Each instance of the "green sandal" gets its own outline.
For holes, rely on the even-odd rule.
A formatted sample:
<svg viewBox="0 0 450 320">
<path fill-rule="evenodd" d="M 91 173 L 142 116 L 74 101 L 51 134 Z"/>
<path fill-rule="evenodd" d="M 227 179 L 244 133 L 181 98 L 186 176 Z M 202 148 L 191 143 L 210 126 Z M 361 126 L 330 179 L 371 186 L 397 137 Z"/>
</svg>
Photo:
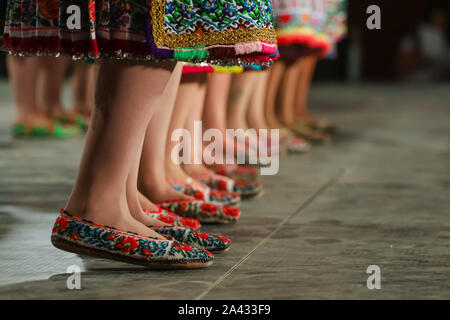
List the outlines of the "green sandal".
<svg viewBox="0 0 450 320">
<path fill-rule="evenodd" d="M 18 123 L 13 125 L 12 131 L 12 135 L 17 138 L 33 137 L 40 138 L 51 137 L 59 139 L 64 139 L 69 138 L 75 136 L 78 132 L 77 127 L 69 126 L 64 126 L 58 123 L 56 123 L 51 127 L 41 125 L 39 126 L 32 126 L 22 123 Z"/>
<path fill-rule="evenodd" d="M 67 116 L 57 117 L 56 120 L 60 123 L 64 125 L 74 125 L 78 127 L 80 129 L 85 132 L 88 130 L 88 126 L 89 124 L 82 115 L 75 115 L 71 116 Z"/>
</svg>

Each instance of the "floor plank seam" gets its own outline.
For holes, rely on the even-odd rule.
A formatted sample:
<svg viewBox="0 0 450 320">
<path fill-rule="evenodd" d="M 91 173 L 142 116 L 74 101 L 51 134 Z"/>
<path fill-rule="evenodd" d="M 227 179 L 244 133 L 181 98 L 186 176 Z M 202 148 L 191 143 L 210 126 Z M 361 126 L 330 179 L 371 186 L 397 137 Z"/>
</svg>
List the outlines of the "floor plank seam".
<svg viewBox="0 0 450 320">
<path fill-rule="evenodd" d="M 235 270 L 241 265 L 260 247 L 265 243 L 283 227 L 291 219 L 299 214 L 311 203 L 318 197 L 322 194 L 329 188 L 335 184 L 343 176 L 345 172 L 345 168 L 341 168 L 338 173 L 325 183 L 315 192 L 309 197 L 300 205 L 298 209 L 281 221 L 275 229 L 271 232 L 263 239 L 248 253 L 226 272 L 220 277 L 208 288 L 205 291 L 195 298 L 195 300 L 200 300 L 207 295 L 210 291 L 216 287 L 221 283 Z"/>
</svg>

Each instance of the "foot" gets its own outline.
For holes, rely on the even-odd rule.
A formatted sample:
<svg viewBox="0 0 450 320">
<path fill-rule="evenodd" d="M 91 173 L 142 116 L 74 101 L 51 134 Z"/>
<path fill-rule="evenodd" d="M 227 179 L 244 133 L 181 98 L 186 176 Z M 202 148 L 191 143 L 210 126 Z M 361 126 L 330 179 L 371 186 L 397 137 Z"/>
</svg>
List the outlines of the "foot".
<svg viewBox="0 0 450 320">
<path fill-rule="evenodd" d="M 182 168 L 187 175 L 192 176 L 212 176 L 216 173 L 210 169 L 208 169 L 205 165 L 201 164 L 187 164 L 189 165 L 184 164 L 183 166 L 182 164 Z"/>
<path fill-rule="evenodd" d="M 163 201 L 169 200 L 190 199 L 194 199 L 186 195 L 173 189 L 173 187 L 167 182 L 163 182 L 155 186 L 139 186 L 139 190 L 146 199 L 152 199 L 153 202 L 156 203 Z M 152 211 L 153 206 L 148 207 L 148 203 L 144 202 L 141 202 L 142 207 L 147 210 Z"/>
<path fill-rule="evenodd" d="M 102 225 L 116 228 L 116 229 L 135 233 L 145 237 L 151 237 L 159 239 L 165 239 L 161 235 L 150 229 L 144 224 L 136 220 L 131 214 L 126 205 L 122 206 L 119 204 L 113 206 L 112 202 L 106 203 L 97 202 L 95 205 L 87 206 L 85 210 L 82 210 L 70 204 L 66 206 L 65 210 L 72 215 Z"/>
<path fill-rule="evenodd" d="M 199 190 L 203 192 L 207 192 L 207 186 L 191 178 L 191 177 L 181 166 L 173 164 L 169 164 L 167 169 L 166 172 L 167 181 L 170 183 L 181 184 L 189 184 L 195 189 Z M 196 168 L 196 170 L 201 170 L 201 168 Z M 197 166 L 195 165 L 188 165 L 191 166 Z"/>
</svg>

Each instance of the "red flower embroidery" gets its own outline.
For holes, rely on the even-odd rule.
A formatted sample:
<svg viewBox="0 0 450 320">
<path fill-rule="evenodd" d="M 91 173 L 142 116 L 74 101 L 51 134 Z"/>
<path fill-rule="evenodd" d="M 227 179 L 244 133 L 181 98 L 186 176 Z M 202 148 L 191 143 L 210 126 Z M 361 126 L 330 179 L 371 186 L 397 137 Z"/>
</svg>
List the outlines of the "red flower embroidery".
<svg viewBox="0 0 450 320">
<path fill-rule="evenodd" d="M 204 193 L 202 191 L 198 190 L 194 190 L 194 198 L 199 199 L 204 199 Z"/>
<path fill-rule="evenodd" d="M 180 222 L 183 226 L 188 227 L 192 229 L 196 229 L 200 227 L 200 222 L 198 220 L 190 218 L 183 218 L 179 220 L 181 221 Z"/>
<path fill-rule="evenodd" d="M 177 242 L 173 242 L 173 245 L 177 248 L 183 251 L 192 251 L 192 247 L 186 244 L 181 243 Z"/>
<path fill-rule="evenodd" d="M 194 232 L 194 235 L 201 238 L 202 239 L 208 239 L 209 237 L 209 235 L 205 233 L 200 233 Z"/>
<path fill-rule="evenodd" d="M 222 207 L 223 213 L 227 216 L 234 217 L 238 217 L 240 214 L 240 210 L 234 207 L 228 206 L 224 206 Z"/>
<path fill-rule="evenodd" d="M 217 208 L 217 206 L 211 203 L 203 203 L 201 206 L 201 210 L 211 213 L 216 213 L 217 211 L 218 206 Z"/>
<path fill-rule="evenodd" d="M 221 190 L 227 190 L 227 182 L 224 180 L 218 180 L 217 185 L 218 185 L 218 189 Z"/>
<path fill-rule="evenodd" d="M 115 234 L 111 234 L 106 237 L 108 239 L 106 240 L 111 240 L 115 239 Z"/>
<path fill-rule="evenodd" d="M 230 241 L 231 240 L 223 236 L 220 236 L 216 235 L 215 237 L 219 239 L 224 242 L 229 243 Z"/>
<path fill-rule="evenodd" d="M 135 238 L 133 237 L 122 237 L 116 245 L 117 248 L 121 249 L 121 251 L 125 253 L 129 253 L 130 251 L 134 251 L 138 246 L 138 244 Z"/>
<path fill-rule="evenodd" d="M 39 14 L 46 19 L 52 20 L 55 19 L 59 19 L 60 0 L 38 0 L 38 6 Z"/>
<path fill-rule="evenodd" d="M 174 224 L 175 220 L 174 218 L 166 216 L 160 215 L 158 218 L 158 220 L 169 224 Z"/>
<path fill-rule="evenodd" d="M 181 212 L 184 212 L 186 210 L 187 206 L 187 204 L 183 202 L 183 203 L 180 204 L 180 208 L 179 206 Z"/>
<path fill-rule="evenodd" d="M 53 233 L 57 231 L 62 231 L 66 229 L 68 225 L 68 219 L 64 217 L 59 217 L 56 221 L 54 225 L 53 232 Z"/>
<path fill-rule="evenodd" d="M 75 232 L 71 234 L 72 238 L 73 238 L 77 240 L 81 239 L 80 238 L 80 236 L 76 233 Z"/>
<path fill-rule="evenodd" d="M 152 254 L 150 250 L 148 249 L 144 249 L 143 252 L 144 255 L 147 256 L 151 256 Z"/>
</svg>

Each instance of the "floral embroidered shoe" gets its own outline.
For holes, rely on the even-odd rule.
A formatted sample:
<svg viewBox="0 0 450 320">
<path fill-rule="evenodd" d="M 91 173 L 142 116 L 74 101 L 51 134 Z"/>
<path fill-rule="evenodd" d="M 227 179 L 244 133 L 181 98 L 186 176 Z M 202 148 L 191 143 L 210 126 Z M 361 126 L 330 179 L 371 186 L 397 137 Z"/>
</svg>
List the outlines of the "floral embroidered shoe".
<svg viewBox="0 0 450 320">
<path fill-rule="evenodd" d="M 189 184 L 188 183 L 174 182 L 170 181 L 172 182 L 169 182 L 173 189 L 174 189 L 188 196 L 192 197 L 196 199 L 201 200 L 208 202 L 210 198 L 210 189 L 208 186 L 205 190 L 201 190 L 197 188 L 195 188 Z"/>
<path fill-rule="evenodd" d="M 302 122 L 306 124 L 308 126 L 315 130 L 323 131 L 324 132 L 332 135 L 338 133 L 339 129 L 338 126 L 328 120 L 324 118 L 315 117 L 311 116 L 308 116 L 304 119 L 300 119 L 296 121 L 301 122 Z"/>
<path fill-rule="evenodd" d="M 330 137 L 327 133 L 317 130 L 313 129 L 306 124 L 307 123 L 300 121 L 298 121 L 294 123 L 294 124 L 290 129 L 297 135 L 300 137 L 305 139 L 313 143 L 322 143 L 329 142 L 330 138 Z"/>
<path fill-rule="evenodd" d="M 263 185 L 259 182 L 249 182 L 241 180 L 242 181 L 237 181 L 227 177 L 215 174 L 217 175 L 212 176 L 196 177 L 199 181 L 208 186 L 214 190 L 219 190 L 238 193 L 242 197 L 250 197 L 258 195 L 263 189 Z"/>
<path fill-rule="evenodd" d="M 180 216 L 176 214 L 161 208 L 159 210 L 155 211 L 144 210 L 144 213 L 150 217 L 174 226 L 182 227 L 186 227 L 195 230 L 199 230 L 201 227 L 201 223 L 197 219 L 189 218 L 185 218 Z"/>
<path fill-rule="evenodd" d="M 164 209 L 171 211 L 183 217 L 198 219 L 202 224 L 207 223 L 228 224 L 236 222 L 240 215 L 240 210 L 234 207 L 228 206 L 221 206 L 211 203 L 205 202 L 201 200 L 191 199 L 181 199 L 179 200 L 173 200 L 157 203 L 157 205 Z"/>
<path fill-rule="evenodd" d="M 51 239 L 52 243 L 56 248 L 73 253 L 108 259 L 145 266 L 149 268 L 162 269 L 187 268 L 196 268 L 205 267 L 211 265 L 213 261 L 213 254 L 207 251 L 187 245 L 171 239 L 162 240 L 154 238 L 141 236 L 135 233 L 123 231 L 118 229 L 97 224 L 87 220 L 72 216 L 66 212 L 62 210 L 53 227 Z"/>
<path fill-rule="evenodd" d="M 220 205 L 226 205 L 231 206 L 239 204 L 241 200 L 241 197 L 239 193 L 235 192 L 231 192 L 223 190 L 210 190 L 209 202 Z"/>
<path fill-rule="evenodd" d="M 280 129 L 280 145 L 282 145 L 286 146 L 287 150 L 292 153 L 302 153 L 310 151 L 311 147 L 311 146 L 308 142 L 308 141 L 295 135 L 292 131 L 287 128 L 282 128 L 284 129 Z"/>
<path fill-rule="evenodd" d="M 208 187 L 206 191 L 204 192 L 191 186 L 187 184 L 183 185 L 179 184 L 171 184 L 174 189 L 184 194 L 192 197 L 196 199 L 205 201 L 206 202 L 210 202 L 219 205 L 234 205 L 238 204 L 241 200 L 240 194 L 234 192 L 230 192 L 222 190 L 212 190 Z"/>
<path fill-rule="evenodd" d="M 210 167 L 216 174 L 217 174 L 231 178 L 235 180 L 242 180 L 251 182 L 256 181 L 259 179 L 258 169 L 250 166 L 237 165 L 227 164 L 216 164 Z"/>
<path fill-rule="evenodd" d="M 214 252 L 221 251 L 225 251 L 230 248 L 231 242 L 228 238 L 218 235 L 211 235 L 204 233 L 198 233 L 187 228 L 170 226 L 161 227 L 149 226 L 151 228 L 155 231 L 162 235 L 173 238 L 177 241 L 191 246 L 197 248 Z"/>
</svg>

